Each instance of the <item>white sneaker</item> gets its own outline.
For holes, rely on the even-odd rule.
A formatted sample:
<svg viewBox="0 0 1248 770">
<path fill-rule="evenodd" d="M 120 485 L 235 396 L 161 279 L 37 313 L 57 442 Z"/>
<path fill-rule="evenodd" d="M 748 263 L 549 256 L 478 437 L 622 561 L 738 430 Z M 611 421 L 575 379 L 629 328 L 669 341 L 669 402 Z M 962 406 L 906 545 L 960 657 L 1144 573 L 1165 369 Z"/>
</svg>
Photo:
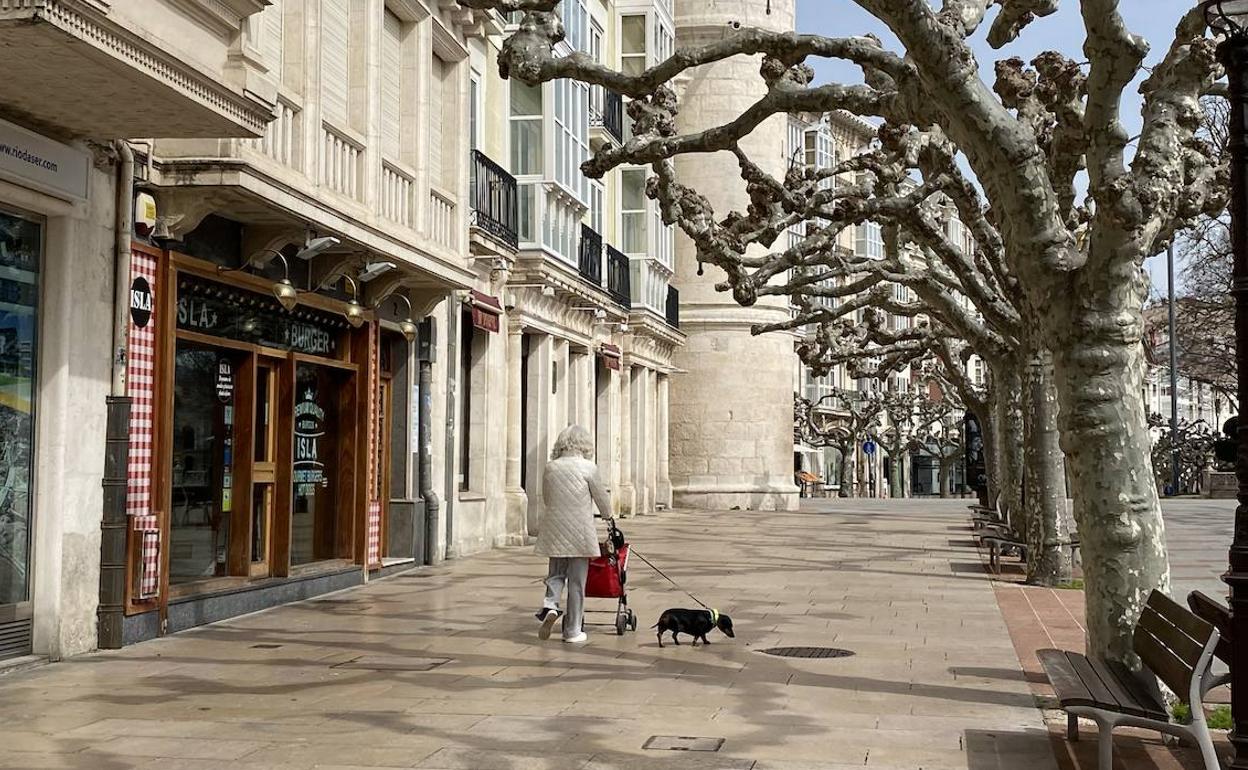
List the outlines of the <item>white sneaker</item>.
<svg viewBox="0 0 1248 770">
<path fill-rule="evenodd" d="M 571 637 L 564 638 L 564 643 L 579 644 L 587 642 L 588 636 L 583 630 L 581 632 Z"/>
<path fill-rule="evenodd" d="M 554 625 L 560 620 L 561 614 L 559 610 L 552 609 L 548 612 L 543 620 L 538 633 L 539 639 L 544 640 L 548 640 L 551 636 Z"/>
</svg>

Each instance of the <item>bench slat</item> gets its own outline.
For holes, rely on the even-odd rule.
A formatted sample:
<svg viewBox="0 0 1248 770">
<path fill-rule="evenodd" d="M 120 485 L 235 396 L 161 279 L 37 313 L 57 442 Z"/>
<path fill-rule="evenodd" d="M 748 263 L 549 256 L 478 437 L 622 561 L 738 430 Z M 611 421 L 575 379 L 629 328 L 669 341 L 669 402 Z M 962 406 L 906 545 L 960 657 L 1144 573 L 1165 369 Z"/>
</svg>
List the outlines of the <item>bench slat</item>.
<svg viewBox="0 0 1248 770">
<path fill-rule="evenodd" d="M 1146 605 L 1151 607 L 1159 614 L 1196 641 L 1202 648 L 1212 636 L 1213 627 L 1210 623 L 1187 610 L 1165 594 L 1158 590 L 1153 590 Z M 1194 664 L 1198 661 L 1194 659 L 1190 662 Z"/>
<path fill-rule="evenodd" d="M 1037 651 L 1037 656 L 1048 677 L 1058 699 L 1065 705 L 1092 705 L 1094 698 L 1075 670 L 1069 659 L 1067 651 L 1055 649 L 1046 649 Z"/>
<path fill-rule="evenodd" d="M 1076 653 L 1068 653 L 1068 657 L 1075 671 L 1098 703 L 1119 710 L 1127 709 L 1131 704 L 1122 704 L 1106 685 L 1093 667 L 1091 662 L 1086 656 Z"/>
<path fill-rule="evenodd" d="M 1142 633 L 1137 629 L 1134 644 L 1135 650 L 1145 665 L 1163 681 L 1183 702 L 1187 702 L 1193 669 L 1149 632 Z"/>
<path fill-rule="evenodd" d="M 1152 604 L 1148 604 L 1142 612 L 1134 634 L 1149 633 L 1191 669 L 1198 663 L 1208 637 L 1207 633 L 1202 642 L 1195 641 L 1188 633 L 1173 622 L 1171 617 L 1160 614 Z"/>
<path fill-rule="evenodd" d="M 1114 677 L 1144 711 L 1152 718 L 1167 719 L 1168 713 L 1165 704 L 1161 701 L 1159 690 L 1149 688 L 1141 676 L 1134 673 L 1121 663 L 1114 661 L 1102 662 L 1109 675 Z"/>
</svg>

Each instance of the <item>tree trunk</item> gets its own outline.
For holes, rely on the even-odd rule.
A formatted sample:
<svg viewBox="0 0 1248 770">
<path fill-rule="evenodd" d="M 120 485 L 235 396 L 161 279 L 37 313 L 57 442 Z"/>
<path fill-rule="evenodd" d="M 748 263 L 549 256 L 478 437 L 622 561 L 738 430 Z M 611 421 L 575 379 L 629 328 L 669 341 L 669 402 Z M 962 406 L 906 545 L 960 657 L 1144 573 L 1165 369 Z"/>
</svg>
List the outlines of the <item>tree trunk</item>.
<svg viewBox="0 0 1248 770">
<path fill-rule="evenodd" d="M 1117 269 L 1080 269 L 1076 281 L 1098 284 L 1073 287 L 1065 319 L 1050 319 L 1063 329 L 1061 344 L 1053 346 L 1060 407 L 1061 445 L 1070 460 L 1071 481 L 1084 568 L 1089 653 L 1135 666 L 1139 663 L 1132 650 L 1132 629 L 1152 589 L 1169 589 L 1169 572 L 1163 520 L 1151 465 L 1150 440 L 1143 397 L 1144 357 L 1141 308 L 1146 292 L 1146 275 L 1133 261 L 1116 259 Z"/>
<path fill-rule="evenodd" d="M 900 447 L 889 448 L 890 464 L 889 480 L 890 490 L 890 497 L 897 499 L 908 497 L 904 482 L 904 449 Z"/>
<path fill-rule="evenodd" d="M 1065 457 L 1061 450 L 1056 395 L 1053 385 L 1052 355 L 1042 350 L 1033 359 L 1028 368 L 1025 395 L 1025 457 L 1026 541 L 1028 545 L 1027 583 L 1050 586 L 1070 582 L 1072 570 L 1066 510 Z"/>
<path fill-rule="evenodd" d="M 1001 462 L 999 476 L 1001 487 L 1001 506 L 1012 529 L 1020 536 L 1026 532 L 1023 499 L 1023 487 L 1024 461 L 1022 447 L 1024 429 L 1022 417 L 1021 398 L 1022 376 L 1017 366 L 1003 366 L 996 380 L 1000 387 L 997 399 L 999 431 L 997 437 Z"/>
<path fill-rule="evenodd" d="M 977 408 L 971 410 L 979 423 L 983 445 L 982 449 L 986 476 L 985 505 L 991 506 L 995 501 L 1000 487 L 997 477 L 998 471 L 997 467 L 996 448 L 997 442 L 996 437 L 997 431 L 991 410 L 985 410 Z"/>
<path fill-rule="evenodd" d="M 842 457 L 840 472 L 840 488 L 838 492 L 838 497 L 856 497 L 854 484 L 855 478 L 854 468 L 855 462 L 855 453 L 851 444 L 838 447 Z"/>
<path fill-rule="evenodd" d="M 953 474 L 956 463 L 953 459 L 947 457 L 943 449 L 939 462 L 940 490 L 940 498 L 947 499 L 952 497 L 952 488 Z"/>
</svg>

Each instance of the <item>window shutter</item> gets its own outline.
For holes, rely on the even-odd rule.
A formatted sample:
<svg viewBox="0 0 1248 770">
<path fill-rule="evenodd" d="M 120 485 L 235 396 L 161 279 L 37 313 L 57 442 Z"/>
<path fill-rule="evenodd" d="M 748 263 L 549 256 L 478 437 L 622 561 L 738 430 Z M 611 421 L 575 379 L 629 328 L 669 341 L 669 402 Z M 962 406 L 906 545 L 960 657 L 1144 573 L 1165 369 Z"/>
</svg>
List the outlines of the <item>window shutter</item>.
<svg viewBox="0 0 1248 770">
<path fill-rule="evenodd" d="M 445 63 L 435 55 L 432 59 L 429 105 L 429 168 L 430 180 L 433 185 L 442 186 L 444 182 L 443 163 L 444 121 Z"/>
<path fill-rule="evenodd" d="M 265 64 L 269 69 L 270 76 L 279 83 L 282 83 L 284 58 L 283 11 L 283 0 L 273 0 L 272 4 L 261 13 L 261 49 Z"/>
<path fill-rule="evenodd" d="M 349 98 L 349 10 L 350 0 L 322 0 L 321 29 L 322 27 L 321 44 L 322 109 L 327 120 L 339 126 L 345 126 L 347 122 Z"/>
<path fill-rule="evenodd" d="M 402 22 L 392 11 L 386 10 L 384 16 L 381 52 L 381 133 L 383 155 L 395 159 L 400 159 L 402 131 L 402 47 L 403 27 Z"/>
</svg>

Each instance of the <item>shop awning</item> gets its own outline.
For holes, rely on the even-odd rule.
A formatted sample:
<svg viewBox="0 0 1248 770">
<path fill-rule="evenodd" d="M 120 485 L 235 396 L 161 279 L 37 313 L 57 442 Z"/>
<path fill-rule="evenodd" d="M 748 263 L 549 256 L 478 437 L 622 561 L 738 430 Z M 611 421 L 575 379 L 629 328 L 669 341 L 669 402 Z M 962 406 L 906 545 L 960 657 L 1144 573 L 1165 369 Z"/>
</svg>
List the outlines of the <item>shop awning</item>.
<svg viewBox="0 0 1248 770">
<path fill-rule="evenodd" d="M 818 450 L 803 444 L 794 444 L 794 452 L 802 454 L 818 454 Z"/>
<path fill-rule="evenodd" d="M 503 311 L 501 303 L 497 298 L 475 290 L 471 290 L 470 299 L 473 327 L 491 333 L 497 333 L 500 329 L 500 318 Z"/>
<path fill-rule="evenodd" d="M 619 347 L 612 344 L 605 343 L 600 346 L 599 351 L 601 357 L 607 368 L 617 371 L 621 369 L 622 359 L 622 353 Z"/>
</svg>

